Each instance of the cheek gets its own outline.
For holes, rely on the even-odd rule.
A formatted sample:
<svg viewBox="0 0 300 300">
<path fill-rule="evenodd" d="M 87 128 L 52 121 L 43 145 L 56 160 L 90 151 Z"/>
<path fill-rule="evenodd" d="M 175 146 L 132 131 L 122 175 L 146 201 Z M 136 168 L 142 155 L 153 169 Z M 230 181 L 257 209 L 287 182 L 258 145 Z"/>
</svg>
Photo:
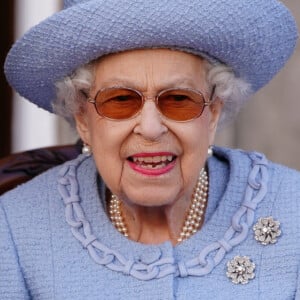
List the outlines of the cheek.
<svg viewBox="0 0 300 300">
<path fill-rule="evenodd" d="M 209 146 L 210 142 L 209 143 L 210 138 L 209 125 L 208 119 L 204 116 L 200 118 L 195 120 L 181 132 L 181 138 L 180 138 L 183 151 L 183 154 L 181 158 L 181 165 L 184 182 L 195 182 L 196 178 L 197 178 L 201 168 L 205 166 L 205 164 L 207 157 L 207 150 Z"/>
<path fill-rule="evenodd" d="M 180 134 L 180 138 L 183 148 L 187 154 L 194 155 L 198 155 L 196 156 L 202 155 L 203 157 L 203 152 L 207 152 L 207 149 L 209 145 L 210 136 L 209 119 L 206 115 L 202 115 L 201 117 L 193 121 L 189 124 L 185 124 L 188 126 L 182 127 Z"/>
<path fill-rule="evenodd" d="M 102 119 L 101 121 L 93 125 L 91 129 L 91 145 L 95 162 L 99 173 L 110 190 L 115 191 L 118 187 L 121 179 L 125 158 L 121 156 L 121 152 L 122 146 L 127 137 L 130 130 L 120 124 Z"/>
</svg>

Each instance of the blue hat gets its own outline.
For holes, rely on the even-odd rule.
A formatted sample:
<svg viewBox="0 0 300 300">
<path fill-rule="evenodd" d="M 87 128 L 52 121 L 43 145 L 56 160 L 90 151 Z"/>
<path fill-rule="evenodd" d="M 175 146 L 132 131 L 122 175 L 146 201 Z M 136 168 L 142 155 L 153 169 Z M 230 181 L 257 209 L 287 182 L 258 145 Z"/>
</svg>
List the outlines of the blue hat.
<svg viewBox="0 0 300 300">
<path fill-rule="evenodd" d="M 5 73 L 10 84 L 23 96 L 44 109 L 52 111 L 51 102 L 55 97 L 55 82 L 70 74 L 78 67 L 105 54 L 133 49 L 150 48 L 176 48 L 208 57 L 210 60 L 224 63 L 232 68 L 236 75 L 250 83 L 254 92 L 269 82 L 274 75 L 280 70 L 293 52 L 297 38 L 297 29 L 294 19 L 286 7 L 276 0 L 91 0 L 64 0 L 64 9 L 34 27 L 16 42 L 8 54 L 5 64 Z"/>
</svg>

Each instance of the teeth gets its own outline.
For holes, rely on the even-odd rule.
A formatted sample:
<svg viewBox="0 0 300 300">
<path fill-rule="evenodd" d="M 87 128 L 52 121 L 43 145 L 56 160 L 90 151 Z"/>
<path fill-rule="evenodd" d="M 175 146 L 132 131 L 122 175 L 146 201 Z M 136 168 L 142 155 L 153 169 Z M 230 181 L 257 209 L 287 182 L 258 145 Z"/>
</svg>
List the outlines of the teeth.
<svg viewBox="0 0 300 300">
<path fill-rule="evenodd" d="M 162 157 L 156 156 L 154 157 L 153 157 L 152 161 L 155 163 L 157 163 L 163 160 L 160 158 Z"/>
<path fill-rule="evenodd" d="M 153 157 L 144 157 L 143 160 L 145 163 L 152 163 L 153 161 Z"/>
<path fill-rule="evenodd" d="M 155 167 L 156 168 L 158 163 L 162 163 L 161 164 L 157 166 L 165 165 L 165 162 L 170 162 L 173 160 L 173 156 L 171 155 L 168 156 L 162 156 L 144 157 L 134 157 L 132 158 L 134 163 L 143 163 L 151 165 L 152 163 L 156 164 Z"/>
</svg>

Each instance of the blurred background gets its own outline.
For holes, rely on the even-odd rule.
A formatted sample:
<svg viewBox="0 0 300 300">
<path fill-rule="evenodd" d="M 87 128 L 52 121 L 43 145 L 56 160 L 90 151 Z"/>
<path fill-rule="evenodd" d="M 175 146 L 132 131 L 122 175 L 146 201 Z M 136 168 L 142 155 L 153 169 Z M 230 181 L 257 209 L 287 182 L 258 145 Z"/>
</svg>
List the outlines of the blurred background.
<svg viewBox="0 0 300 300">
<path fill-rule="evenodd" d="M 300 170 L 300 39 L 293 55 L 286 65 L 272 81 L 255 95 L 242 110 L 235 122 L 223 130 L 219 131 L 216 143 L 220 145 L 259 151 L 265 153 L 269 159 Z M 300 1 L 290 0 L 283 0 L 282 2 L 290 9 L 295 18 L 300 32 Z"/>
<path fill-rule="evenodd" d="M 216 141 L 217 145 L 253 150 L 264 152 L 272 160 L 300 170 L 300 41 L 291 59 L 281 72 L 265 87 L 256 94 L 243 109 L 235 121 L 228 126 L 219 130 Z M 77 140 L 77 136 L 64 121 L 36 107 L 13 92 L 6 81 L 2 70 L 0 80 L 1 99 L 0 104 L 0 157 L 4 157 L 10 153 L 18 152 L 30 149 L 48 146 L 73 143 Z M 1 1 L 0 8 L 0 26 L 2 41 L 0 46 L 1 64 L 3 66 L 6 54 L 14 41 L 31 27 L 62 7 L 62 0 L 11 0 L 9 1 Z M 290 0 L 284 0 L 284 4 L 289 7 L 295 17 L 300 29 L 300 1 Z"/>
</svg>

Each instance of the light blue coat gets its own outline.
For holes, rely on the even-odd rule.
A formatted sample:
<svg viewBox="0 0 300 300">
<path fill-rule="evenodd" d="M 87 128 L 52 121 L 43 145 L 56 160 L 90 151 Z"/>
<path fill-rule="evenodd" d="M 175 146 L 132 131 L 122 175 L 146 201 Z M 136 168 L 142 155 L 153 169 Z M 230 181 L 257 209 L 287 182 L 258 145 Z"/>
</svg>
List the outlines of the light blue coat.
<svg viewBox="0 0 300 300">
<path fill-rule="evenodd" d="M 270 299 L 275 300 L 300 299 L 300 173 L 269 162 L 262 156 L 258 154 L 220 148 L 216 148 L 208 163 L 210 184 L 208 205 L 205 218 L 205 223 L 201 230 L 188 240 L 174 247 L 168 242 L 155 246 L 144 245 L 129 240 L 117 232 L 109 220 L 105 212 L 104 196 L 105 186 L 97 174 L 93 159 L 81 156 L 75 160 L 53 169 L 10 192 L 0 198 L 0 300 L 37 299 L 77 300 L 88 299 L 141 299 L 145 300 L 192 299 Z M 226 274 L 228 262 L 236 256 L 246 256 L 255 264 L 254 277 L 245 284 L 234 284 Z M 256 241 L 252 227 L 260 217 L 270 217 L 280 222 L 281 234 L 275 244 L 263 245 Z"/>
</svg>

